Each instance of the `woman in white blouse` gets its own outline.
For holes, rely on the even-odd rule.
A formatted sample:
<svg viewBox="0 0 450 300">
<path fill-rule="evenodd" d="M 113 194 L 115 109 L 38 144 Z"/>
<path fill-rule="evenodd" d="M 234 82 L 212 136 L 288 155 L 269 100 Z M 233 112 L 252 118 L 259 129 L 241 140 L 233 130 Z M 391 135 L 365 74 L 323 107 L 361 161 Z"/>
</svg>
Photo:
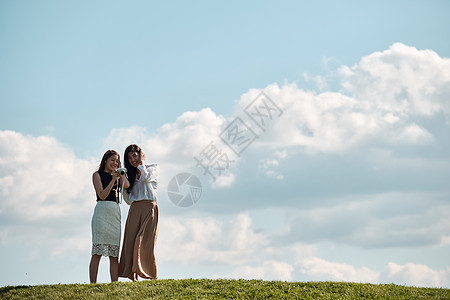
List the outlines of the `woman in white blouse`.
<svg viewBox="0 0 450 300">
<path fill-rule="evenodd" d="M 139 276 L 146 279 L 157 279 L 157 266 L 154 252 L 158 230 L 158 220 L 159 212 L 157 202 L 157 188 L 158 184 L 159 168 L 158 164 L 144 165 L 145 155 L 139 146 L 134 144 L 127 147 L 124 154 L 124 164 L 127 170 L 127 175 L 130 186 L 123 192 L 124 199 L 130 206 L 125 227 L 124 237 L 121 255 L 119 265 L 119 277 L 126 277 L 136 282 Z"/>
</svg>

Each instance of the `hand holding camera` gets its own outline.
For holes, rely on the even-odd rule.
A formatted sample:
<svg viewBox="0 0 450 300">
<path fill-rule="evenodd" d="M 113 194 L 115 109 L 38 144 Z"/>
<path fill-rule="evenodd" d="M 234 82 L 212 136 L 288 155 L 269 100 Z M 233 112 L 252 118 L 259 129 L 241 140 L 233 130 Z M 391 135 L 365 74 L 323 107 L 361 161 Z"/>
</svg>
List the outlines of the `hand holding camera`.
<svg viewBox="0 0 450 300">
<path fill-rule="evenodd" d="M 119 168 L 114 171 L 116 171 L 120 174 L 118 175 L 122 175 L 121 176 L 126 174 L 127 173 L 127 169 L 125 168 Z"/>
</svg>

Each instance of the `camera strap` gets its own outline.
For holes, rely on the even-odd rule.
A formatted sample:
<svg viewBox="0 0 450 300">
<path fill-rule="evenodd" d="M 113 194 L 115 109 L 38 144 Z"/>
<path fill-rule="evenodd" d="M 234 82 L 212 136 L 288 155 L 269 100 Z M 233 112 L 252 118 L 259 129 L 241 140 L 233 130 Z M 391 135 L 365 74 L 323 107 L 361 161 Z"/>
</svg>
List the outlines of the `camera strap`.
<svg viewBox="0 0 450 300">
<path fill-rule="evenodd" d="M 120 194 L 119 199 L 120 200 L 116 203 L 121 204 L 123 201 L 123 195 L 124 187 L 125 179 L 122 184 L 122 188 L 119 194 Z M 118 178 L 117 181 L 117 186 L 120 186 L 120 178 Z"/>
</svg>

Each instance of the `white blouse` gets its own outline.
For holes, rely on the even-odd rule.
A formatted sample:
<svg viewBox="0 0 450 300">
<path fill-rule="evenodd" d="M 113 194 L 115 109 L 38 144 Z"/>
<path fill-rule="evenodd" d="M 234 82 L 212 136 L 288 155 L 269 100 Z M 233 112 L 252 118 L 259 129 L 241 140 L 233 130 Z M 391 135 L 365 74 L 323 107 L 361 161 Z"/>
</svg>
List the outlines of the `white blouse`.
<svg viewBox="0 0 450 300">
<path fill-rule="evenodd" d="M 130 205 L 135 201 L 148 200 L 153 200 L 157 201 L 157 189 L 159 173 L 159 167 L 157 163 L 153 164 L 147 165 L 142 165 L 138 166 L 139 171 L 140 169 L 141 174 L 140 179 L 136 178 L 135 182 L 129 194 L 125 190 L 123 194 L 125 202 Z"/>
</svg>

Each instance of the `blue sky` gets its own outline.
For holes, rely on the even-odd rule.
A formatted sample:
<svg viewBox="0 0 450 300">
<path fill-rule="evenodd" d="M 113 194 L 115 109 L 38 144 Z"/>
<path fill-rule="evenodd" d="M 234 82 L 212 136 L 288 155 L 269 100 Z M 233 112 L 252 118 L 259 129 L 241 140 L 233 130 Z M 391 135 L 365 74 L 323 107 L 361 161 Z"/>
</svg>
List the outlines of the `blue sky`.
<svg viewBox="0 0 450 300">
<path fill-rule="evenodd" d="M 90 219 L 96 202 L 90 177 L 105 150 L 113 148 L 121 153 L 130 142 L 142 145 L 150 160 L 161 164 L 160 198 L 161 220 L 157 252 L 160 278 L 254 278 L 303 281 L 330 280 L 450 287 L 450 224 L 447 216 L 450 211 L 448 179 L 450 174 L 450 105 L 450 42 L 449 1 L 343 1 L 257 1 L 220 3 L 208 1 L 185 2 L 121 1 L 1 1 L 0 6 L 0 189 L 1 285 L 87 282 L 90 253 Z M 226 149 L 219 136 L 238 117 L 252 125 L 244 110 L 262 91 L 283 113 L 269 121 L 265 131 L 253 126 L 257 139 L 239 156 L 228 153 L 234 163 L 215 183 L 205 176 L 193 159 L 212 141 Z M 187 208 L 176 207 L 167 196 L 167 183 L 179 172 L 193 172 L 202 181 L 203 193 L 197 204 Z M 108 264 L 100 264 L 99 280 L 108 283 Z M 122 220 L 126 220 L 127 206 L 122 204 Z"/>
</svg>

